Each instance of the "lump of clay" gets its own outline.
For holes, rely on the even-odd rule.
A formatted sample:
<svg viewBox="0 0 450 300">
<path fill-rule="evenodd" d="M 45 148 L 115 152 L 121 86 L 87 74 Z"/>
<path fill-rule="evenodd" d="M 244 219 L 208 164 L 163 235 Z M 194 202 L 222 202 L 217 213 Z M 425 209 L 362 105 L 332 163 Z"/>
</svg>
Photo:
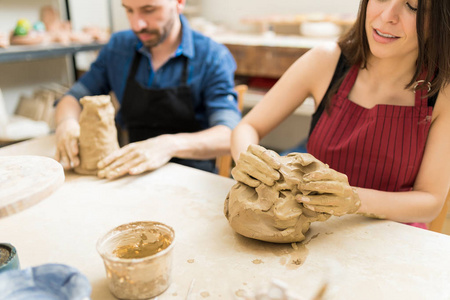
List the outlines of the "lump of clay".
<svg viewBox="0 0 450 300">
<path fill-rule="evenodd" d="M 80 128 L 79 147 L 80 165 L 74 169 L 78 174 L 94 175 L 98 172 L 97 163 L 111 153 L 119 148 L 114 118 L 115 111 L 109 95 L 103 95 L 99 96 L 88 96 L 81 99 L 80 102 L 83 107 L 80 117 Z"/>
<path fill-rule="evenodd" d="M 251 238 L 274 243 L 290 243 L 303 241 L 311 223 L 315 221 L 325 221 L 332 215 L 312 211 L 296 200 L 296 195 L 303 194 L 307 195 L 311 192 L 299 189 L 304 185 L 303 176 L 308 173 L 328 168 L 328 165 L 322 163 L 309 154 L 301 153 L 292 153 L 286 156 L 278 157 L 280 164 L 278 171 L 281 176 L 270 186 L 262 182 L 256 187 L 252 187 L 241 182 L 236 183 L 231 189 L 225 201 L 224 212 L 232 228 L 241 235 Z M 252 168 L 251 164 L 246 163 L 246 168 Z"/>
</svg>

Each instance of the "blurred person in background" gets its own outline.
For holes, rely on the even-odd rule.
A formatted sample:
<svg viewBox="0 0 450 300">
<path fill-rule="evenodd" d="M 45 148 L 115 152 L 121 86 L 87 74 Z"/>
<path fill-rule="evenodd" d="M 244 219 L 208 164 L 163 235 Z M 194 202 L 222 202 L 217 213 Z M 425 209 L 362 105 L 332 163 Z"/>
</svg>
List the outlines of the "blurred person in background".
<svg viewBox="0 0 450 300">
<path fill-rule="evenodd" d="M 86 96 L 107 94 L 114 91 L 121 106 L 115 121 L 128 131 L 130 143 L 99 162 L 98 177 L 114 178 L 129 174 L 137 174 L 158 168 L 170 161 L 212 172 L 215 172 L 214 157 L 229 153 L 231 131 L 240 120 L 241 115 L 237 106 L 237 96 L 234 90 L 234 73 L 236 66 L 234 59 L 226 47 L 219 44 L 191 29 L 185 17 L 181 14 L 186 0 L 121 0 L 132 29 L 113 34 L 109 42 L 100 52 L 98 57 L 84 76 L 76 82 L 66 95 L 58 103 L 56 109 L 56 129 L 57 149 L 56 158 L 67 170 L 79 165 L 78 147 L 80 106 L 79 99 Z"/>
</svg>

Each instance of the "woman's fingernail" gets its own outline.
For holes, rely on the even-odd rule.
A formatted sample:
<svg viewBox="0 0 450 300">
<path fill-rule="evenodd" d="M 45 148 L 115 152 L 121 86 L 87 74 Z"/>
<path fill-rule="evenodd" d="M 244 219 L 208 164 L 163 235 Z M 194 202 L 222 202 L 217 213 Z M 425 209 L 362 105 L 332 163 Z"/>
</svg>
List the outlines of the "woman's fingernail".
<svg viewBox="0 0 450 300">
<path fill-rule="evenodd" d="M 312 211 L 315 211 L 315 208 L 312 206 L 305 204 L 305 207 Z"/>
<path fill-rule="evenodd" d="M 310 202 L 310 198 L 306 197 L 302 197 L 301 200 L 303 202 Z"/>
</svg>

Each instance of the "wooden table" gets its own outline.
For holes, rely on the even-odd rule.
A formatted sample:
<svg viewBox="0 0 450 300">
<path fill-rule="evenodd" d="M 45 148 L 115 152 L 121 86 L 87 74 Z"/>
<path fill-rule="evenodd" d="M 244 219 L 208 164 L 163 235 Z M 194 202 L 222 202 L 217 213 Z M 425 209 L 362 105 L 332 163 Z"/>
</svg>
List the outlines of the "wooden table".
<svg viewBox="0 0 450 300">
<path fill-rule="evenodd" d="M 188 291 L 192 285 L 190 299 L 239 299 L 243 291 L 258 289 L 275 279 L 285 282 L 291 291 L 306 299 L 311 299 L 324 282 L 328 282 L 327 299 L 450 299 L 450 237 L 389 221 L 374 220 L 358 216 L 347 216 L 313 224 L 305 242 L 292 245 L 280 245 L 261 242 L 242 237 L 233 232 L 223 214 L 223 202 L 234 180 L 174 164 L 169 164 L 159 170 L 139 176 L 129 176 L 113 182 L 67 172 L 64 185 L 42 202 L 17 214 L 0 219 L 0 242 L 9 242 L 17 248 L 22 268 L 48 263 L 63 263 L 77 268 L 89 278 L 93 288 L 92 299 L 114 299 L 108 290 L 103 263 L 96 250 L 96 242 L 107 230 L 124 223 L 143 220 L 161 221 L 175 228 L 177 242 L 174 254 L 173 283 L 159 299 L 186 299 Z M 6 147 L 0 149 L 0 155 L 35 154 L 52 157 L 54 151 L 54 138 L 50 136 Z"/>
</svg>

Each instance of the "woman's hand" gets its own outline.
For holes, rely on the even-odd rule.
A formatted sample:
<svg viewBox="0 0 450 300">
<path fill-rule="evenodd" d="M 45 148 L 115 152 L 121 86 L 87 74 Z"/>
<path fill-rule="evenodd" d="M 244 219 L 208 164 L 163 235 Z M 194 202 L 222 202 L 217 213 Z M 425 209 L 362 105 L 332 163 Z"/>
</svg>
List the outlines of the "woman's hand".
<svg viewBox="0 0 450 300">
<path fill-rule="evenodd" d="M 277 171 L 281 168 L 280 156 L 275 152 L 271 150 L 268 150 L 260 146 L 251 144 L 248 148 L 246 152 L 242 152 L 237 160 L 236 165 L 231 172 L 234 179 L 247 185 L 253 187 L 259 186 L 261 182 L 269 186 L 273 186 L 275 182 L 280 178 L 280 173 Z"/>
<path fill-rule="evenodd" d="M 129 144 L 118 150 L 110 154 L 98 163 L 98 177 L 102 178 L 113 179 L 120 177 L 127 174 L 134 175 L 140 174 L 144 172 L 154 170 L 159 168 L 166 164 L 173 157 L 172 152 L 171 136 L 167 135 L 163 135 L 157 137 L 142 141 Z"/>
<path fill-rule="evenodd" d="M 300 194 L 296 196 L 297 202 L 301 203 L 307 208 L 316 212 L 325 213 L 336 216 L 343 216 L 341 215 L 356 213 L 361 204 L 359 197 L 355 189 L 350 186 L 346 175 L 338 172 L 326 166 L 326 167 L 305 174 L 299 188 L 304 194 Z"/>
</svg>

